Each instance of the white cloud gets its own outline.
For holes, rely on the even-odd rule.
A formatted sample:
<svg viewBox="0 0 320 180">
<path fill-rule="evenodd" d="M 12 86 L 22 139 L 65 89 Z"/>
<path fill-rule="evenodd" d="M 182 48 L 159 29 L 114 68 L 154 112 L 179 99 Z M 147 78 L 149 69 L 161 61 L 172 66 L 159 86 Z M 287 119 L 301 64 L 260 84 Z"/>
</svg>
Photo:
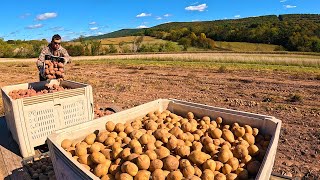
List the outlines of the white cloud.
<svg viewBox="0 0 320 180">
<path fill-rule="evenodd" d="M 43 25 L 41 24 L 38 24 L 34 25 L 30 25 L 25 28 L 29 29 L 35 29 L 43 27 Z"/>
<path fill-rule="evenodd" d="M 136 28 L 149 28 L 145 25 L 141 25 Z"/>
<path fill-rule="evenodd" d="M 31 15 L 30 13 L 26 13 L 22 15 L 19 17 L 23 19 L 26 18 Z"/>
<path fill-rule="evenodd" d="M 280 0 L 281 3 L 288 1 L 286 0 Z"/>
<path fill-rule="evenodd" d="M 140 13 L 142 14 L 139 14 L 135 17 L 144 17 L 151 16 L 151 12 L 150 14 L 144 13 Z"/>
<path fill-rule="evenodd" d="M 194 19 L 196 20 L 192 20 L 192 22 L 200 22 L 202 20 Z"/>
<path fill-rule="evenodd" d="M 173 16 L 171 14 L 165 14 L 164 17 L 166 17 Z"/>
<path fill-rule="evenodd" d="M 100 28 L 97 27 L 94 27 L 90 28 L 90 30 L 96 30 Z"/>
<path fill-rule="evenodd" d="M 101 32 L 96 33 L 99 35 L 100 35 L 104 34 Z"/>
<path fill-rule="evenodd" d="M 89 25 L 95 25 L 97 23 L 93 21 L 94 22 L 90 22 Z"/>
<path fill-rule="evenodd" d="M 37 20 L 45 20 L 50 18 L 54 18 L 57 17 L 57 13 L 43 13 L 45 14 L 41 14 L 36 17 Z"/>
<path fill-rule="evenodd" d="M 236 15 L 233 17 L 237 18 L 240 18 L 240 15 Z"/>
<path fill-rule="evenodd" d="M 162 17 L 158 17 L 155 19 L 160 20 L 162 19 Z"/>
<path fill-rule="evenodd" d="M 285 8 L 288 9 L 292 8 L 296 8 L 298 6 L 288 5 L 284 5 Z"/>
<path fill-rule="evenodd" d="M 185 8 L 185 10 L 194 11 L 198 11 L 202 12 L 203 11 L 207 8 L 209 7 L 205 4 L 200 4 L 202 5 L 194 6 L 189 6 Z"/>
</svg>

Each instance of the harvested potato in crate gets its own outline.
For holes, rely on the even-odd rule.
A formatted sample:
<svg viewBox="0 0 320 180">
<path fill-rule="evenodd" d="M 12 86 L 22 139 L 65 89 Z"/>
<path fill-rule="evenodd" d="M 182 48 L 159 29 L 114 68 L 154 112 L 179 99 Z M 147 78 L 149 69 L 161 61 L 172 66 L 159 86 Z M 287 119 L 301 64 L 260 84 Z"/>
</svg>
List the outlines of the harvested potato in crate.
<svg viewBox="0 0 320 180">
<path fill-rule="evenodd" d="M 55 132 L 48 137 L 49 150 L 53 153 L 52 159 L 56 172 L 63 173 L 68 171 L 68 178 L 85 179 L 95 179 L 124 178 L 135 179 L 144 174 L 146 179 L 180 179 L 184 178 L 199 179 L 234 179 L 238 177 L 242 179 L 254 178 L 261 180 L 270 178 L 279 136 L 281 121 L 274 117 L 215 107 L 177 100 L 159 99 L 112 115 L 103 117 L 91 122 Z M 63 141 L 70 141 L 71 145 L 68 149 L 61 146 Z M 97 171 L 100 164 L 107 165 L 102 173 Z M 99 165 L 93 158 L 93 150 L 99 151 L 94 156 L 100 160 Z M 78 161 L 84 155 L 84 160 Z M 76 149 L 74 152 L 69 149 Z M 239 133 L 234 133 L 239 129 Z M 245 131 L 242 133 L 243 127 Z"/>
</svg>

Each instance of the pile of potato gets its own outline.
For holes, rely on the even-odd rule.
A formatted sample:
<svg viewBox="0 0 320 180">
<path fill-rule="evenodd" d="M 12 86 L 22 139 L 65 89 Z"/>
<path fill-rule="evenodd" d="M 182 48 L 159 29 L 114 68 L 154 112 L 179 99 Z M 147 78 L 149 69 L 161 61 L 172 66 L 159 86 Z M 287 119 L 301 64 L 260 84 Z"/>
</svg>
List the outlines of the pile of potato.
<svg viewBox="0 0 320 180">
<path fill-rule="evenodd" d="M 31 179 L 44 179 L 53 180 L 57 179 L 55 177 L 54 171 L 51 160 L 49 157 L 42 157 L 42 158 L 36 161 L 29 162 L 23 166 L 27 169 L 29 176 L 30 174 Z"/>
<path fill-rule="evenodd" d="M 94 109 L 94 119 L 109 115 L 113 114 L 114 112 L 109 110 L 106 108 L 100 107 L 96 105 Z"/>
<path fill-rule="evenodd" d="M 63 80 L 65 76 L 64 71 L 64 64 L 61 62 L 46 60 L 45 61 L 45 68 L 44 75 L 45 75 L 47 79 L 54 79 Z"/>
<path fill-rule="evenodd" d="M 68 139 L 63 140 L 61 144 L 62 148 L 85 168 L 102 179 L 139 180 L 170 180 L 189 179 L 196 180 L 200 179 L 211 180 L 215 179 L 220 180 L 247 179 L 254 178 L 258 172 L 270 141 L 270 135 L 263 135 L 259 133 L 259 130 L 248 125 L 240 125 L 236 123 L 229 125 L 223 123 L 223 119 L 220 117 L 213 119 L 207 116 L 200 118 L 196 118 L 192 112 L 188 112 L 185 118 L 166 110 L 162 112 L 158 111 L 146 114 L 146 116 L 124 124 L 120 123 L 115 124 L 110 121 L 106 123 L 106 131 L 90 134 L 82 141 L 72 141 Z"/>
<path fill-rule="evenodd" d="M 65 89 L 69 89 L 55 84 L 52 85 L 46 84 L 45 85 L 44 89 L 37 91 L 31 88 L 29 89 L 24 89 L 14 90 L 10 92 L 9 91 L 9 95 L 13 100 L 22 98 L 35 96 L 50 93 L 52 93 L 65 90 Z"/>
</svg>

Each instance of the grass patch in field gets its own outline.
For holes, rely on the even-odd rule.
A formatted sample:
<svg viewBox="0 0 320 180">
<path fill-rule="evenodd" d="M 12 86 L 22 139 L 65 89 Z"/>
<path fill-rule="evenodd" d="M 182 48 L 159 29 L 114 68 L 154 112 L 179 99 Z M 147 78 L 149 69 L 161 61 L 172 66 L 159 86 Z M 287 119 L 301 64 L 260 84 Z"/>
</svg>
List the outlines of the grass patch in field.
<svg viewBox="0 0 320 180">
<path fill-rule="evenodd" d="M 296 66 L 288 65 L 283 65 L 279 64 L 275 65 L 271 64 L 265 64 L 262 62 L 257 63 L 253 63 L 238 61 L 240 62 L 210 61 L 194 61 L 175 60 L 169 59 L 165 60 L 165 59 L 110 59 L 106 60 L 97 60 L 83 61 L 79 61 L 79 64 L 103 64 L 118 65 L 123 67 L 134 66 L 140 67 L 147 66 L 170 67 L 178 67 L 200 69 L 212 69 L 216 71 L 222 66 L 226 66 L 229 71 L 241 69 L 239 70 L 251 70 L 258 71 L 262 70 L 269 71 L 278 71 L 292 73 L 312 73 L 319 74 L 320 68 L 311 66 L 311 67 Z"/>
<path fill-rule="evenodd" d="M 278 45 L 262 44 L 256 43 L 238 42 L 229 42 L 219 41 L 215 41 L 217 47 L 219 48 L 226 49 L 234 51 L 273 51 L 279 47 Z"/>
</svg>

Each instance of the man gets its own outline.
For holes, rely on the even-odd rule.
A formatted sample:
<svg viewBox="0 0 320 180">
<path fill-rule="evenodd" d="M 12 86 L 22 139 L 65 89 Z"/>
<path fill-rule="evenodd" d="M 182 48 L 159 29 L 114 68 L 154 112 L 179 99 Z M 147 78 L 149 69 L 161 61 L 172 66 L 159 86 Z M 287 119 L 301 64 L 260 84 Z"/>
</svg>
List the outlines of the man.
<svg viewBox="0 0 320 180">
<path fill-rule="evenodd" d="M 57 34 L 55 34 L 52 38 L 51 43 L 47 46 L 43 48 L 39 57 L 37 61 L 37 65 L 39 72 L 40 81 L 44 81 L 48 79 L 47 78 L 42 76 L 41 70 L 43 70 L 44 62 L 46 60 L 45 57 L 46 55 L 50 55 L 54 56 L 63 57 L 65 60 L 65 65 L 69 60 L 70 62 L 70 57 L 66 49 L 61 46 L 61 36 Z"/>
</svg>

